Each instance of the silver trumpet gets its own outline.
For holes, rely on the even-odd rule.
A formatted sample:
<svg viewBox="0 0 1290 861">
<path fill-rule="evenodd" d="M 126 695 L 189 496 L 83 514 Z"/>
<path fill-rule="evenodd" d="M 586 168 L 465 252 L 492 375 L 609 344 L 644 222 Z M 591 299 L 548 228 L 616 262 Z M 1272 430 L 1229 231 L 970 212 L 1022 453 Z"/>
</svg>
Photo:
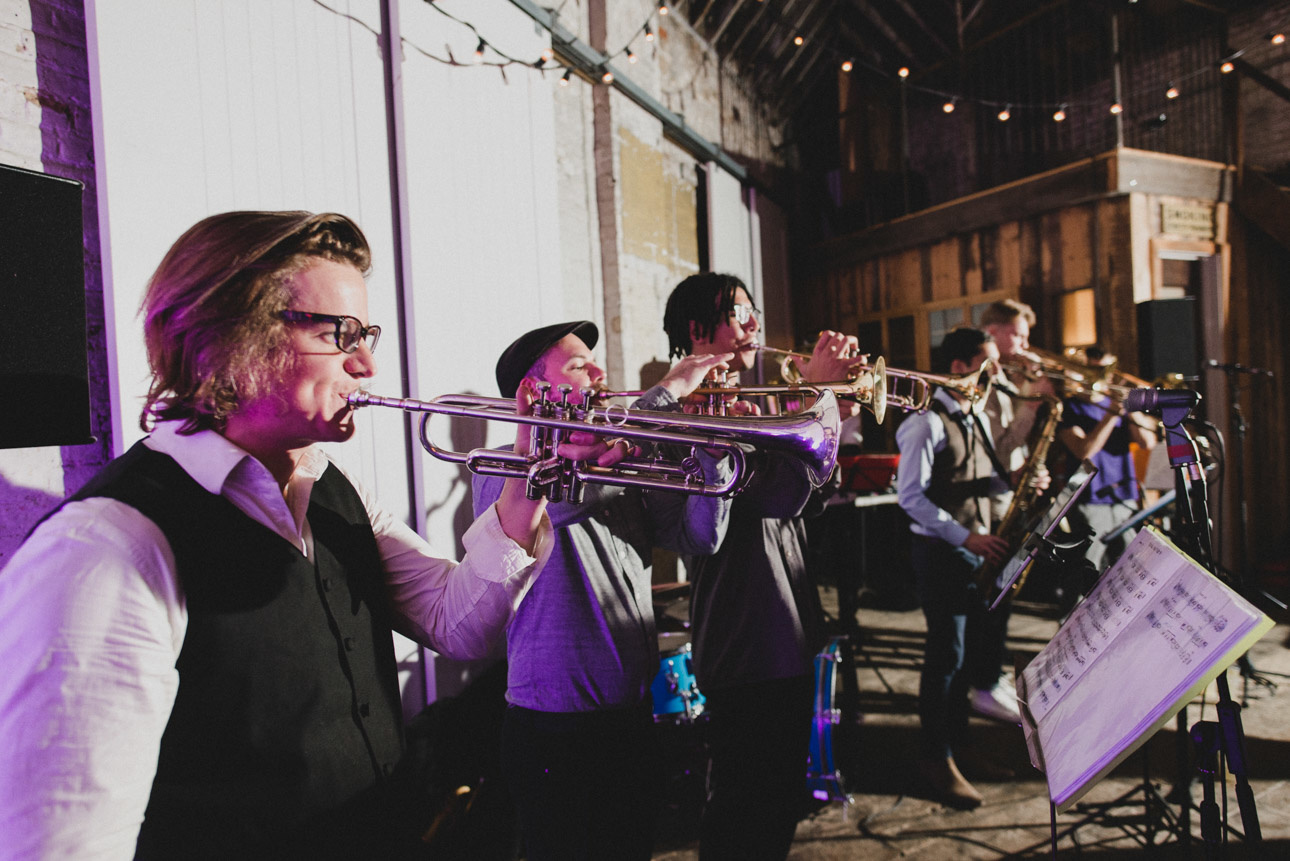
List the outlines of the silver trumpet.
<svg viewBox="0 0 1290 861">
<path fill-rule="evenodd" d="M 424 448 L 437 459 L 464 465 L 471 473 L 526 480 L 528 497 L 580 503 L 585 484 L 603 484 L 656 489 L 709 496 L 730 496 L 740 491 L 752 473 L 745 456 L 751 451 L 778 452 L 802 463 L 814 487 L 826 482 L 836 462 L 840 421 L 835 394 L 823 390 L 810 410 L 790 415 L 727 417 L 628 409 L 617 405 L 603 405 L 594 389 L 583 389 L 576 397 L 568 384 L 555 387 L 542 383 L 531 415 L 517 415 L 514 400 L 461 394 L 443 395 L 428 401 L 378 396 L 358 390 L 346 399 L 352 407 L 381 406 L 422 413 L 419 437 Z M 429 421 L 436 414 L 530 425 L 530 455 L 484 447 L 461 453 L 437 446 L 430 436 Z M 624 439 L 655 455 L 627 458 L 611 467 L 560 457 L 555 448 L 577 430 Z M 712 485 L 704 480 L 697 451 L 700 447 L 729 454 L 734 465 L 729 480 Z M 676 449 L 688 449 L 689 454 L 677 456 Z"/>
</svg>

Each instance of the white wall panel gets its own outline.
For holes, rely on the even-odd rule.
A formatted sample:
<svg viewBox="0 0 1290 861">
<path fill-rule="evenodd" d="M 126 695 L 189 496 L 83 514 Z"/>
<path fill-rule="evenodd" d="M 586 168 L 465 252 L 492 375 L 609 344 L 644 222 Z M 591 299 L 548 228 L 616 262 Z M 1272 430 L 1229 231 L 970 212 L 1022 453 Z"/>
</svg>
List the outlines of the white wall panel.
<svg viewBox="0 0 1290 861">
<path fill-rule="evenodd" d="M 422 55 L 418 47 L 442 59 L 470 60 L 479 39 L 474 33 L 423 3 L 406 2 L 401 6 L 401 26 L 405 43 L 402 73 L 412 267 L 418 397 L 465 391 L 496 397 L 495 362 L 506 345 L 528 329 L 590 313 L 586 308 L 566 312 L 560 280 L 560 238 L 558 225 L 553 88 L 558 74 L 543 75 L 526 65 L 512 65 L 503 72 L 488 66 L 454 67 Z M 442 1 L 436 5 L 473 24 L 489 42 L 511 56 L 535 61 L 549 43 L 528 18 L 506 0 Z M 468 474 L 429 458 L 425 463 L 428 534 L 435 543 L 451 542 L 469 520 Z M 452 436 L 482 445 L 483 428 L 436 418 L 436 439 L 447 444 Z M 489 445 L 513 439 L 513 427 L 496 423 L 489 430 Z M 500 60 L 490 51 L 485 61 Z"/>
<path fill-rule="evenodd" d="M 758 307 L 763 307 L 759 275 L 755 264 L 752 244 L 753 228 L 752 217 L 746 202 L 742 185 L 739 179 L 710 163 L 706 172 L 708 183 L 709 262 L 712 272 L 736 274 L 752 289 Z"/>
<path fill-rule="evenodd" d="M 147 279 L 180 232 L 207 215 L 234 209 L 300 209 L 343 212 L 358 221 L 372 242 L 375 264 L 370 283 L 371 318 L 387 327 L 379 355 L 386 378 L 397 377 L 397 339 L 383 71 L 377 37 L 359 21 L 379 30 L 379 0 L 336 0 L 335 7 L 357 21 L 299 0 L 142 0 L 130 3 L 91 3 L 87 11 L 96 99 L 95 110 L 110 352 L 116 358 L 114 412 L 118 451 L 138 438 L 137 418 L 148 375 L 137 313 Z M 337 456 L 371 485 L 391 508 L 406 516 L 406 482 L 403 475 L 402 434 L 398 416 L 362 416 L 359 440 L 336 449 Z"/>
</svg>

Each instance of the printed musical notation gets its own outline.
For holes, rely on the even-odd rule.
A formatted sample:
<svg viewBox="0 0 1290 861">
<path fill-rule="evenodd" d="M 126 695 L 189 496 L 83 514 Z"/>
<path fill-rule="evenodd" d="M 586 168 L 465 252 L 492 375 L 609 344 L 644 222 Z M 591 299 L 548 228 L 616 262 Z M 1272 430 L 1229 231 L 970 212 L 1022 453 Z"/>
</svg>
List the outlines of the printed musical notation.
<svg viewBox="0 0 1290 861">
<path fill-rule="evenodd" d="M 1169 719 L 1273 625 L 1271 620 L 1194 562 L 1157 531 L 1149 528 L 1139 534 L 1126 552 L 1103 577 L 1048 644 L 1023 672 L 1019 687 L 1025 704 L 1023 724 L 1036 766 L 1047 773 L 1052 800 L 1069 805 Z"/>
</svg>

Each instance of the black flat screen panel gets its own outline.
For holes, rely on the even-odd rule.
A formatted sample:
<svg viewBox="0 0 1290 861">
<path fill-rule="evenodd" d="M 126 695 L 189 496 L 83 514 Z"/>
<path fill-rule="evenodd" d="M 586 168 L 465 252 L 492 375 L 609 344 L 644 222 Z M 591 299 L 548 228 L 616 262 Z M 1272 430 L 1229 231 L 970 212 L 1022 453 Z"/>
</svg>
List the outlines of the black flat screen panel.
<svg viewBox="0 0 1290 861">
<path fill-rule="evenodd" d="M 91 436 L 82 237 L 82 184 L 0 164 L 0 333 L 0 398 L 7 418 L 0 423 L 0 448 L 86 444 L 95 440 Z"/>
</svg>

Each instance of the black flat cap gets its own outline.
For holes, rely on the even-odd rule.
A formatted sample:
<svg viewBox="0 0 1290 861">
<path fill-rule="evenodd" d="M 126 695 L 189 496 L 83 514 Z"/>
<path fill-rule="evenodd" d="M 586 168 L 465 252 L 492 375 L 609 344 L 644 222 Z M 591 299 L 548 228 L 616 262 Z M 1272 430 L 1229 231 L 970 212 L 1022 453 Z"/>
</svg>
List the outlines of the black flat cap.
<svg viewBox="0 0 1290 861">
<path fill-rule="evenodd" d="M 543 354 L 568 334 L 575 334 L 590 348 L 594 348 L 598 340 L 598 329 L 594 323 L 584 320 L 554 324 L 528 332 L 515 341 L 503 352 L 496 366 L 496 378 L 502 397 L 514 397 L 520 383 L 528 371 Z"/>
</svg>

